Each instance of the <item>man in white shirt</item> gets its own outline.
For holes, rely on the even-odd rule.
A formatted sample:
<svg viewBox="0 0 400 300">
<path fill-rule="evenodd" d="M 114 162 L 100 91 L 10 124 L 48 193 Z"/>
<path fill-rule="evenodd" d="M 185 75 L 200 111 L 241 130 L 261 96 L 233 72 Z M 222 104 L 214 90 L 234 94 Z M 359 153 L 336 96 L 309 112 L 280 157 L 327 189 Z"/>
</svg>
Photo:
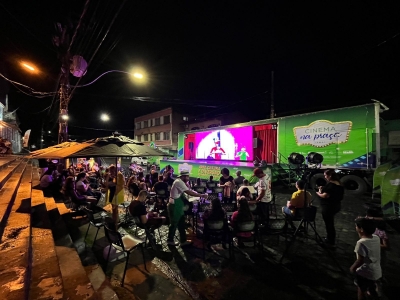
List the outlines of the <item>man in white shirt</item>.
<svg viewBox="0 0 400 300">
<path fill-rule="evenodd" d="M 272 199 L 271 194 L 271 189 L 270 184 L 271 184 L 269 176 L 263 172 L 264 171 L 260 168 L 256 168 L 253 172 L 254 176 L 255 176 L 260 179 L 259 180 L 257 190 L 258 188 L 258 195 L 256 199 L 256 202 L 258 202 L 258 206 L 261 219 L 268 224 L 269 218 L 269 205 Z"/>
<path fill-rule="evenodd" d="M 184 204 L 185 194 L 192 196 L 198 197 L 207 198 L 207 194 L 200 194 L 193 191 L 189 189 L 186 183 L 189 181 L 189 172 L 185 171 L 181 171 L 179 176 L 173 183 L 170 192 L 170 197 L 168 205 L 168 210 L 170 222 L 167 243 L 175 246 L 179 245 L 179 243 L 175 243 L 174 238 L 176 229 L 178 229 L 180 236 L 180 242 L 181 247 L 186 246 L 192 244 L 186 238 L 185 224 L 184 213 Z"/>
</svg>

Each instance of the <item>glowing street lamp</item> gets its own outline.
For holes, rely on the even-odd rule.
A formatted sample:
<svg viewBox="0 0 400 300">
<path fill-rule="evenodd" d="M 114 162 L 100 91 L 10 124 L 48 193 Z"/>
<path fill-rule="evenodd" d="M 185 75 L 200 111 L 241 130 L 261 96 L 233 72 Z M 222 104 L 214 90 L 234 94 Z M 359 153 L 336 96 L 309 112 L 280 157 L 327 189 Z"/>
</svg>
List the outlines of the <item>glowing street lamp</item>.
<svg viewBox="0 0 400 300">
<path fill-rule="evenodd" d="M 103 113 L 102 115 L 101 113 L 100 119 L 105 122 L 109 121 L 110 119 L 108 114 Z"/>
<path fill-rule="evenodd" d="M 143 74 L 139 73 L 135 73 L 132 75 L 136 78 L 141 79 L 143 78 Z"/>
<path fill-rule="evenodd" d="M 22 61 L 21 63 L 20 61 L 20 64 L 24 69 L 28 70 L 33 73 L 39 72 L 38 71 L 38 70 L 34 65 L 27 62 Z"/>
</svg>

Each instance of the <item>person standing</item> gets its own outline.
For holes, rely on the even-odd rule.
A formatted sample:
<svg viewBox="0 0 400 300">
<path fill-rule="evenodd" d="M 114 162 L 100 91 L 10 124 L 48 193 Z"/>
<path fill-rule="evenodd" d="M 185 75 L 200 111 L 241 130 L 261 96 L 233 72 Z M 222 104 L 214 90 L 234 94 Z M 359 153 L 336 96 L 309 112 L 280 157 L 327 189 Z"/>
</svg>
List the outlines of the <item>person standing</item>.
<svg viewBox="0 0 400 300">
<path fill-rule="evenodd" d="M 320 200 L 321 207 L 321 211 L 322 215 L 326 228 L 327 237 L 325 239 L 326 244 L 329 246 L 335 246 L 336 234 L 334 223 L 334 216 L 340 211 L 341 207 L 341 202 L 343 198 L 344 194 L 344 189 L 340 182 L 340 179 L 336 172 L 332 169 L 329 169 L 324 172 L 325 179 L 329 182 L 324 186 L 320 186 L 318 192 L 316 192 Z"/>
<path fill-rule="evenodd" d="M 255 177 L 259 178 L 259 181 L 257 187 L 258 191 L 258 195 L 256 199 L 256 201 L 258 204 L 258 208 L 261 219 L 268 224 L 269 218 L 269 205 L 272 199 L 271 198 L 271 194 L 270 179 L 268 175 L 264 173 L 262 169 L 261 168 L 257 168 L 255 169 L 254 169 L 253 173 Z"/>
<path fill-rule="evenodd" d="M 122 173 L 117 171 L 117 167 L 114 165 L 110 165 L 108 174 L 105 179 L 106 185 L 106 202 L 109 201 L 112 205 L 112 218 L 115 224 L 117 230 L 118 227 L 119 219 L 118 209 L 118 205 L 124 202 L 124 178 Z"/>
<path fill-rule="evenodd" d="M 370 299 L 368 298 L 376 299 L 378 298 L 378 294 L 376 290 L 377 286 L 377 280 L 381 278 L 382 274 L 380 263 L 381 253 L 380 241 L 379 237 L 373 234 L 376 228 L 373 220 L 365 218 L 359 218 L 355 220 L 356 226 L 356 230 L 360 238 L 357 242 L 354 252 L 356 253 L 357 259 L 350 268 L 350 272 L 356 275 L 355 282 L 358 288 L 358 299 Z"/>
<path fill-rule="evenodd" d="M 185 171 L 181 171 L 179 176 L 174 182 L 171 188 L 169 202 L 167 208 L 169 216 L 170 222 L 168 235 L 167 242 L 170 245 L 177 246 L 179 244 L 174 241 L 175 232 L 177 228 L 180 234 L 180 235 L 180 246 L 186 246 L 192 244 L 186 238 L 185 226 L 184 211 L 184 201 L 186 198 L 185 194 L 192 196 L 199 197 L 206 199 L 209 196 L 206 194 L 200 194 L 190 190 L 187 185 L 187 183 L 189 180 L 189 172 Z"/>
<path fill-rule="evenodd" d="M 219 186 L 224 188 L 222 201 L 225 203 L 231 203 L 232 201 L 232 194 L 233 190 L 235 187 L 234 178 L 231 176 L 230 175 L 229 169 L 225 168 L 224 167 L 221 171 L 221 175 L 222 175 L 220 178 Z"/>
</svg>

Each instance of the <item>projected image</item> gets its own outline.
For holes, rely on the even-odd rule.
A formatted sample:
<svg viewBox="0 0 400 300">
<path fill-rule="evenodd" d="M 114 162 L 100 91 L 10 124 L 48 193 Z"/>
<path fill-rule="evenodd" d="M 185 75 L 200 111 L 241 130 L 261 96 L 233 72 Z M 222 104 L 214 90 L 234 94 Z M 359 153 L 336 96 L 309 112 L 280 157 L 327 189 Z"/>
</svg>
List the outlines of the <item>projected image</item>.
<svg viewBox="0 0 400 300">
<path fill-rule="evenodd" d="M 232 128 L 195 133 L 195 143 L 196 159 L 223 160 L 228 160 L 249 161 L 253 160 L 253 127 L 242 127 L 240 128 Z"/>
</svg>

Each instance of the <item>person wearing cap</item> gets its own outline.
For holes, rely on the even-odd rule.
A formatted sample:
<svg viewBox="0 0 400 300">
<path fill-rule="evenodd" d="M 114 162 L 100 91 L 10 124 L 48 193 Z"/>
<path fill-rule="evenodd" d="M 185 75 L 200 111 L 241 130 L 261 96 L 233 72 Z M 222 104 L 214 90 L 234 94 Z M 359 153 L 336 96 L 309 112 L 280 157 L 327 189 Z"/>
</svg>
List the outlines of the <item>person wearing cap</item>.
<svg viewBox="0 0 400 300">
<path fill-rule="evenodd" d="M 256 199 L 256 202 L 258 203 L 259 213 L 260 211 L 260 216 L 263 221 L 268 222 L 269 218 L 269 204 L 272 200 L 270 196 L 270 183 L 269 176 L 263 172 L 264 171 L 260 168 L 256 168 L 253 172 L 254 176 L 255 176 L 260 179 L 259 180 L 257 190 L 258 188 L 258 195 Z"/>
<path fill-rule="evenodd" d="M 169 202 L 167 207 L 170 221 L 167 243 L 170 245 L 177 246 L 179 243 L 176 243 L 174 240 L 176 229 L 178 229 L 180 235 L 180 246 L 186 246 L 192 244 L 186 240 L 185 222 L 184 213 L 184 199 L 186 198 L 185 194 L 196 197 L 206 198 L 209 196 L 206 194 L 200 194 L 189 189 L 186 183 L 189 181 L 189 172 L 185 171 L 181 171 L 177 179 L 174 181 L 170 191 L 170 195 Z"/>
</svg>

